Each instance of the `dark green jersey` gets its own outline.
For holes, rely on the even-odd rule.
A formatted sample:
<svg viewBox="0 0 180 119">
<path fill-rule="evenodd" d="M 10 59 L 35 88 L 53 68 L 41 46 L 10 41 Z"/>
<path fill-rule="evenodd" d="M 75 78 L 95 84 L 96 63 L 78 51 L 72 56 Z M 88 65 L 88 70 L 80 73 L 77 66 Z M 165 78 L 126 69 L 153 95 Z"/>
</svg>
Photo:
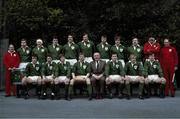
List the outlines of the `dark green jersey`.
<svg viewBox="0 0 180 119">
<path fill-rule="evenodd" d="M 119 75 L 124 76 L 125 75 L 123 67 L 121 62 L 119 61 L 114 62 L 110 61 L 109 61 L 106 66 L 105 70 L 105 74 L 106 76 L 113 75 Z"/>
<path fill-rule="evenodd" d="M 92 57 L 94 50 L 95 52 L 95 47 L 93 42 L 91 41 L 89 41 L 86 43 L 82 41 L 78 43 L 80 50 L 80 51 L 84 53 L 85 57 Z"/>
<path fill-rule="evenodd" d="M 59 58 L 59 56 L 62 52 L 63 47 L 62 46 L 58 44 L 59 45 L 53 46 L 55 45 L 49 45 L 48 48 L 48 52 L 52 57 L 53 60 L 58 60 Z"/>
<path fill-rule="evenodd" d="M 25 75 L 28 76 L 41 76 L 41 65 L 38 63 L 34 64 L 30 63 L 28 63 L 25 70 Z"/>
<path fill-rule="evenodd" d="M 27 45 L 27 47 L 23 48 L 22 47 L 17 49 L 17 51 L 19 54 L 21 62 L 30 62 L 31 60 L 31 47 L 30 49 Z"/>
<path fill-rule="evenodd" d="M 64 64 L 60 62 L 57 64 L 56 72 L 55 70 L 55 75 L 56 77 L 61 76 L 65 76 L 70 77 L 71 75 L 71 67 L 69 62 L 65 62 Z"/>
<path fill-rule="evenodd" d="M 142 63 L 138 62 L 134 63 L 134 64 L 130 62 L 127 62 L 124 69 L 126 75 L 134 76 L 141 75 L 139 76 L 144 76 L 144 69 Z"/>
<path fill-rule="evenodd" d="M 41 70 L 42 76 L 45 76 L 54 75 L 56 67 L 56 63 L 53 62 L 49 63 L 48 64 L 47 62 L 43 64 L 42 67 L 42 72 Z"/>
<path fill-rule="evenodd" d="M 68 43 L 64 45 L 63 48 L 63 52 L 66 59 L 77 59 L 78 57 L 79 50 L 79 46 L 76 44 L 74 43 L 70 44 Z"/>
<path fill-rule="evenodd" d="M 38 61 L 41 63 L 46 62 L 46 57 L 48 52 L 47 48 L 43 47 L 39 48 L 35 47 L 34 49 L 33 47 L 32 54 L 34 54 L 38 57 Z"/>
<path fill-rule="evenodd" d="M 113 45 L 111 48 L 110 52 L 112 53 L 110 54 L 115 53 L 118 55 L 118 59 L 125 59 L 125 52 L 126 48 L 122 45 L 119 46 Z"/>
<path fill-rule="evenodd" d="M 131 46 L 127 48 L 128 55 L 132 54 L 136 55 L 137 59 L 137 61 L 142 61 L 143 59 L 143 47 L 138 45 L 137 47 Z"/>
<path fill-rule="evenodd" d="M 163 74 L 159 61 L 145 61 L 144 66 L 145 74 L 146 78 L 148 75 L 159 75 L 159 77 L 163 77 Z"/>
<path fill-rule="evenodd" d="M 72 72 L 76 74 L 74 75 L 87 75 L 87 73 L 90 73 L 90 67 L 88 62 L 86 62 L 80 63 L 79 61 L 75 63 L 73 67 L 73 71 Z"/>
<path fill-rule="evenodd" d="M 100 54 L 102 59 L 109 59 L 110 57 L 110 51 L 111 45 L 107 44 L 109 43 L 103 44 L 101 43 L 97 45 L 97 50 Z"/>
</svg>

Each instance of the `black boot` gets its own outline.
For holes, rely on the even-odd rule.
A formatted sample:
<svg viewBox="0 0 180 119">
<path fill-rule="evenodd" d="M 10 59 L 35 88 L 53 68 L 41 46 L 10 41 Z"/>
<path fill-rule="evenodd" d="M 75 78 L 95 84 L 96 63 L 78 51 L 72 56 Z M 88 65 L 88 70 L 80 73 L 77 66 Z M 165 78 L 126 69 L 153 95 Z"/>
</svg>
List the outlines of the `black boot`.
<svg viewBox="0 0 180 119">
<path fill-rule="evenodd" d="M 65 100 L 69 100 L 69 96 L 68 91 L 69 86 L 67 85 L 65 85 Z"/>
<path fill-rule="evenodd" d="M 165 90 L 164 92 L 165 88 L 164 90 L 165 84 L 161 84 L 160 87 L 160 98 L 165 98 Z"/>
<path fill-rule="evenodd" d="M 71 101 L 72 97 L 73 87 L 73 85 L 69 85 L 68 90 L 68 99 L 66 100 Z"/>
<path fill-rule="evenodd" d="M 139 83 L 139 97 L 137 98 L 142 99 L 144 99 L 143 95 L 143 91 L 144 85 L 143 83 Z"/>
<path fill-rule="evenodd" d="M 144 90 L 145 96 L 146 98 L 150 98 L 150 88 L 149 84 L 146 84 Z"/>
<path fill-rule="evenodd" d="M 41 97 L 41 85 L 37 85 L 36 90 L 36 92 L 39 100 Z"/>
<path fill-rule="evenodd" d="M 24 86 L 24 91 L 25 89 L 24 95 L 24 99 L 29 99 L 29 93 L 28 95 L 29 89 L 29 84 L 25 85 Z"/>
<path fill-rule="evenodd" d="M 91 85 L 87 85 L 88 94 L 89 96 L 89 100 L 92 100 L 92 86 Z"/>
<path fill-rule="evenodd" d="M 110 83 L 108 86 L 109 98 L 110 99 L 114 98 L 113 97 L 112 91 L 112 87 Z"/>
<path fill-rule="evenodd" d="M 43 92 L 41 98 L 43 99 L 47 99 L 47 98 L 46 85 L 42 85 L 42 90 Z"/>
<path fill-rule="evenodd" d="M 118 98 L 121 99 L 123 98 L 123 94 L 124 84 L 119 84 L 119 93 Z"/>
<path fill-rule="evenodd" d="M 60 92 L 59 88 L 60 88 L 58 84 L 56 85 L 55 86 L 55 98 L 58 100 L 61 98 L 59 94 L 59 90 Z"/>
<path fill-rule="evenodd" d="M 130 98 L 131 94 L 131 89 L 130 84 L 126 84 L 127 96 L 126 97 L 129 101 L 131 97 Z"/>
<path fill-rule="evenodd" d="M 54 100 L 55 96 L 55 85 L 53 84 L 51 84 L 51 100 Z"/>
</svg>

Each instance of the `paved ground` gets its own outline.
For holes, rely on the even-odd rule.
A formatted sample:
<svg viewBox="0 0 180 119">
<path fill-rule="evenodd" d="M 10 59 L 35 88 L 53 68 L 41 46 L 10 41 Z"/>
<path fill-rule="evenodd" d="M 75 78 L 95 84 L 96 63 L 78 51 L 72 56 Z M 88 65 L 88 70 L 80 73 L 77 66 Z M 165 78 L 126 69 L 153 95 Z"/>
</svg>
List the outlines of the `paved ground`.
<svg viewBox="0 0 180 119">
<path fill-rule="evenodd" d="M 177 91 L 177 93 L 176 97 L 172 98 L 173 97 L 166 97 L 165 99 L 161 99 L 154 97 L 149 99 L 141 100 L 140 100 L 136 98 L 130 100 L 122 99 L 111 99 L 95 100 L 89 101 L 85 98 L 81 99 L 75 99 L 69 102 L 62 99 L 60 100 L 39 100 L 35 98 L 29 99 L 30 100 L 25 100 L 22 98 L 18 99 L 14 97 L 4 97 L 4 93 L 0 91 L 0 118 L 55 118 L 176 118 L 180 117 L 180 91 Z"/>
</svg>

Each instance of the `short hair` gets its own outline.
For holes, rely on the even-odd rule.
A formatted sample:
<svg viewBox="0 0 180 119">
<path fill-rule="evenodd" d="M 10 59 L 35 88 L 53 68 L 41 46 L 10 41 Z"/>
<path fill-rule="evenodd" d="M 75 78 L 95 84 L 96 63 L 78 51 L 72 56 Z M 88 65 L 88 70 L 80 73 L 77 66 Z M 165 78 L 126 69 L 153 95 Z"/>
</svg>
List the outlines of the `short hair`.
<svg viewBox="0 0 180 119">
<path fill-rule="evenodd" d="M 55 35 L 54 34 L 53 39 L 57 39 L 59 38 Z"/>
<path fill-rule="evenodd" d="M 119 34 L 115 34 L 114 39 L 115 41 L 122 38 L 121 37 Z"/>
<path fill-rule="evenodd" d="M 33 53 L 31 57 L 34 58 L 38 59 L 38 56 L 34 54 Z"/>
<path fill-rule="evenodd" d="M 149 56 L 154 55 L 156 55 L 154 53 L 150 53 Z"/>
<path fill-rule="evenodd" d="M 80 51 L 79 56 L 82 55 L 84 56 L 84 54 L 85 53 L 81 52 Z"/>
<path fill-rule="evenodd" d="M 47 57 L 51 57 L 52 59 L 52 55 L 51 54 L 47 54 L 46 58 Z"/>
<path fill-rule="evenodd" d="M 129 58 L 133 56 L 136 58 L 137 56 L 133 53 L 132 52 L 129 56 Z"/>
<path fill-rule="evenodd" d="M 24 38 L 22 38 L 21 41 L 23 41 L 27 42 L 28 41 Z"/>
<path fill-rule="evenodd" d="M 107 38 L 107 35 L 106 34 L 102 34 L 101 37 L 103 37 Z"/>
<path fill-rule="evenodd" d="M 86 31 L 85 33 L 84 31 L 83 36 L 87 35 L 88 37 L 88 33 Z"/>
<path fill-rule="evenodd" d="M 111 56 L 115 55 L 119 55 L 117 53 L 113 52 L 112 51 Z"/>
</svg>

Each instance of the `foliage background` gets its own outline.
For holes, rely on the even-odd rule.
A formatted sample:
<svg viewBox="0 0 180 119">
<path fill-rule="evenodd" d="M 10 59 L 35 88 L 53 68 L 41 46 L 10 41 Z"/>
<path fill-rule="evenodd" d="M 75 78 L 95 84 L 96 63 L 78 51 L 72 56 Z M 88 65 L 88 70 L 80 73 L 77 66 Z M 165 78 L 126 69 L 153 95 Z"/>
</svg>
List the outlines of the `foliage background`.
<svg viewBox="0 0 180 119">
<path fill-rule="evenodd" d="M 180 47 L 180 0 L 89 0 L 24 0 L 6 0 L 5 9 L 3 14 L 6 18 L 7 35 L 11 40 L 11 42 L 18 42 L 23 37 L 27 39 L 32 42 L 37 38 L 43 38 L 46 43 L 51 41 L 52 36 L 57 35 L 59 38 L 61 43 L 66 43 L 66 38 L 68 33 L 74 33 L 76 42 L 81 40 L 81 35 L 83 32 L 87 32 L 90 34 L 90 38 L 96 43 L 100 41 L 100 34 L 107 34 L 109 42 L 113 45 L 113 38 L 114 34 L 119 33 L 122 35 L 123 41 L 125 45 L 130 43 L 132 37 L 136 36 L 140 39 L 142 44 L 148 39 L 146 38 L 152 35 L 161 41 L 164 37 L 168 37 L 174 42 L 179 49 Z"/>
</svg>

